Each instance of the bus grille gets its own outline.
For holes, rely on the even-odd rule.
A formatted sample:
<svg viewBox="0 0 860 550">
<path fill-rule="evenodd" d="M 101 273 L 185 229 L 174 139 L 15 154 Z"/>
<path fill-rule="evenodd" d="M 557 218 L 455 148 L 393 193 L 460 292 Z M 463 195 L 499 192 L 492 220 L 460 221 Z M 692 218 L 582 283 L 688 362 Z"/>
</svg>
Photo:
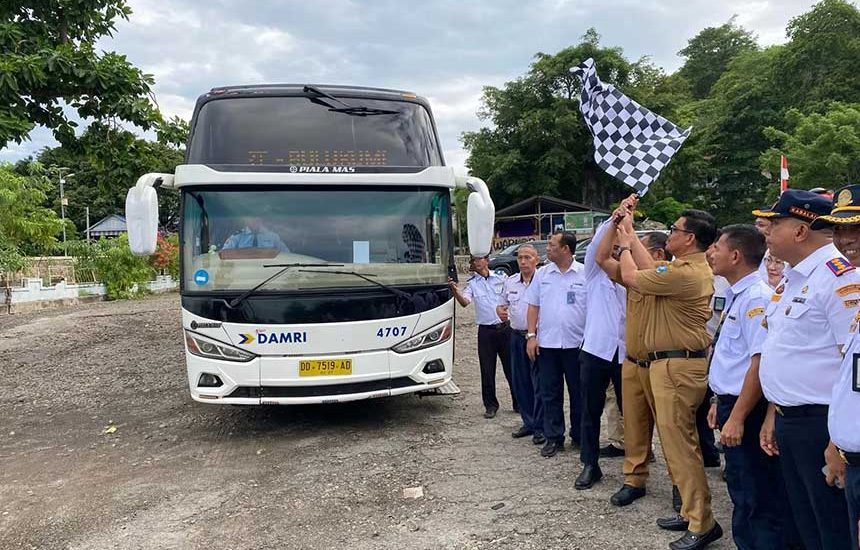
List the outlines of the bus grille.
<svg viewBox="0 0 860 550">
<path fill-rule="evenodd" d="M 392 379 L 353 383 L 316 386 L 264 386 L 260 387 L 248 386 L 239 386 L 225 398 L 256 398 L 279 397 L 287 398 L 298 397 L 316 397 L 332 395 L 341 395 L 393 389 L 422 385 L 409 377 L 400 377 Z"/>
</svg>

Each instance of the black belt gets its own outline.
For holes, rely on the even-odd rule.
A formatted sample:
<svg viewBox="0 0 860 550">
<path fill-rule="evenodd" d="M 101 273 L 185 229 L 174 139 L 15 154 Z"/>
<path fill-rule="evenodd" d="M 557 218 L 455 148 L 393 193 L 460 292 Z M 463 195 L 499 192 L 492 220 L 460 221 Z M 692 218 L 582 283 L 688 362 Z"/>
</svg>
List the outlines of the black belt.
<svg viewBox="0 0 860 550">
<path fill-rule="evenodd" d="M 707 355 L 705 350 L 692 351 L 686 350 L 669 350 L 667 351 L 649 352 L 649 359 L 653 361 L 665 359 L 676 359 L 683 358 L 681 359 L 703 358 Z"/>
<path fill-rule="evenodd" d="M 525 330 L 512 329 L 512 332 L 520 335 L 524 337 L 526 337 L 529 331 Z"/>
<path fill-rule="evenodd" d="M 635 359 L 628 355 L 627 360 L 633 363 L 641 368 L 650 368 L 650 362 L 648 361 L 642 361 Z"/>
<path fill-rule="evenodd" d="M 784 417 L 808 417 L 827 416 L 829 408 L 829 405 L 817 404 L 809 404 L 811 405 L 787 406 L 775 405 L 775 409 L 778 414 Z"/>
<path fill-rule="evenodd" d="M 510 324 L 507 322 L 501 322 L 503 323 L 493 324 L 482 324 L 478 326 L 480 327 L 485 327 L 500 330 L 507 328 Z"/>
<path fill-rule="evenodd" d="M 860 453 L 856 452 L 847 452 L 840 449 L 838 451 L 842 459 L 847 465 L 852 466 L 860 466 Z"/>
<path fill-rule="evenodd" d="M 717 400 L 720 401 L 729 402 L 736 401 L 740 397 L 735 395 L 730 394 L 726 394 L 720 395 L 721 394 L 716 394 Z"/>
</svg>

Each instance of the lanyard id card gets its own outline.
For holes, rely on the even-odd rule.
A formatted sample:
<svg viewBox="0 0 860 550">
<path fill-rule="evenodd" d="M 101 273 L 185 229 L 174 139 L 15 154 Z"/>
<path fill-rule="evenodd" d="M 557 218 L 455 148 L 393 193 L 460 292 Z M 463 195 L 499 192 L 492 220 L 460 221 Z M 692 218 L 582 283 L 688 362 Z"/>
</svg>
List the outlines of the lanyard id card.
<svg viewBox="0 0 860 550">
<path fill-rule="evenodd" d="M 860 392 L 860 354 L 856 353 L 853 355 L 852 374 L 852 390 L 855 392 Z"/>
<path fill-rule="evenodd" d="M 567 304 L 571 305 L 576 303 L 576 299 L 575 292 L 571 290 L 567 292 Z"/>
</svg>

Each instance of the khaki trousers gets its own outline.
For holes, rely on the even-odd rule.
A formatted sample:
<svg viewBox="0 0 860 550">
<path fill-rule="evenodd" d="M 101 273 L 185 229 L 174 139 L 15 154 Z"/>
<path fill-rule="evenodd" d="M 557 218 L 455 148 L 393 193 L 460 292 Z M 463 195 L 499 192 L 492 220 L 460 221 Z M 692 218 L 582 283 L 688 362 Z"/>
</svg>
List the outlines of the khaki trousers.
<svg viewBox="0 0 860 550">
<path fill-rule="evenodd" d="M 604 412 L 606 419 L 605 424 L 607 428 L 607 434 L 609 443 L 615 447 L 620 449 L 624 449 L 624 432 L 623 415 L 619 409 L 613 385 L 611 382 L 607 388 L 604 408 Z"/>
<path fill-rule="evenodd" d="M 654 402 L 651 386 L 649 369 L 641 367 L 626 359 L 622 365 L 622 396 L 625 456 L 623 467 L 624 483 L 639 488 L 644 488 L 649 475 L 649 463 L 651 456 L 651 445 L 655 423 Z"/>
<path fill-rule="evenodd" d="M 707 387 L 707 360 L 703 358 L 690 359 L 665 359 L 651 362 L 650 377 L 656 414 L 656 421 L 664 453 L 673 482 L 679 489 L 683 502 L 681 515 L 689 521 L 689 530 L 694 533 L 702 533 L 711 529 L 714 524 L 711 508 L 711 499 L 703 462 L 696 426 L 695 412 L 703 400 Z"/>
</svg>

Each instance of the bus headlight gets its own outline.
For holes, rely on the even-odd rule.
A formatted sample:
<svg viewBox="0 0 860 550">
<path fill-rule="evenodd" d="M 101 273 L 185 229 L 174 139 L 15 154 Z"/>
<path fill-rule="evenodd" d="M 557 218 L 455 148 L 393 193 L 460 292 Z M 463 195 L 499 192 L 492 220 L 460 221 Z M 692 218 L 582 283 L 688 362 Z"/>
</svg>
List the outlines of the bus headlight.
<svg viewBox="0 0 860 550">
<path fill-rule="evenodd" d="M 198 356 L 215 359 L 238 362 L 248 362 L 256 357 L 254 354 L 219 342 L 214 341 L 186 330 L 185 337 L 188 351 L 193 354 Z"/>
<path fill-rule="evenodd" d="M 404 353 L 416 351 L 421 349 L 440 344 L 450 339 L 452 334 L 453 323 L 453 319 L 449 319 L 397 345 L 392 348 L 395 352 Z"/>
</svg>

